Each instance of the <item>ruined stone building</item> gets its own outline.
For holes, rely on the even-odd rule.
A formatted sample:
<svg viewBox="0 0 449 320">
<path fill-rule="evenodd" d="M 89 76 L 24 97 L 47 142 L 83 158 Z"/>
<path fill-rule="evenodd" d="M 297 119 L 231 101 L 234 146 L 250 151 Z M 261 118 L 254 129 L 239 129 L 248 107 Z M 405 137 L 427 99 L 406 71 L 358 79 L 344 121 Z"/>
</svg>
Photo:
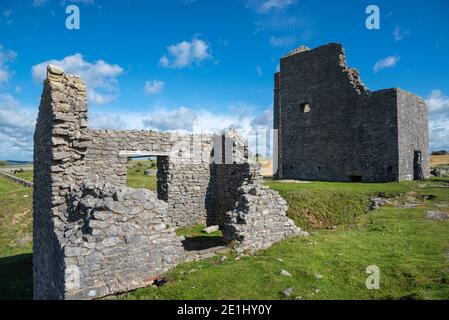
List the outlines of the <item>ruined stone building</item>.
<svg viewBox="0 0 449 320">
<path fill-rule="evenodd" d="M 233 131 L 223 135 L 201 134 L 179 134 L 149 131 L 93 130 L 88 127 L 87 104 L 87 88 L 79 77 L 66 74 L 57 67 L 49 66 L 40 104 L 34 139 L 33 249 L 33 265 L 34 299 L 90 299 L 149 285 L 158 276 L 179 263 L 187 261 L 182 239 L 174 233 L 177 227 L 201 224 L 219 225 L 222 230 L 225 242 L 233 245 L 238 252 L 266 248 L 272 244 L 287 237 L 304 234 L 287 216 L 287 204 L 278 193 L 263 185 L 259 164 L 251 162 L 242 139 Z M 157 193 L 144 189 L 133 189 L 126 186 L 128 157 L 157 156 Z"/>
<path fill-rule="evenodd" d="M 302 46 L 280 59 L 280 72 L 275 74 L 274 97 L 274 129 L 278 129 L 278 169 L 275 175 L 279 178 L 337 181 L 365 181 L 374 182 L 411 180 L 429 176 L 428 118 L 426 104 L 422 99 L 415 95 L 397 88 L 374 91 L 370 91 L 363 85 L 357 70 L 347 66 L 344 49 L 340 44 L 332 43 L 311 50 Z"/>
</svg>

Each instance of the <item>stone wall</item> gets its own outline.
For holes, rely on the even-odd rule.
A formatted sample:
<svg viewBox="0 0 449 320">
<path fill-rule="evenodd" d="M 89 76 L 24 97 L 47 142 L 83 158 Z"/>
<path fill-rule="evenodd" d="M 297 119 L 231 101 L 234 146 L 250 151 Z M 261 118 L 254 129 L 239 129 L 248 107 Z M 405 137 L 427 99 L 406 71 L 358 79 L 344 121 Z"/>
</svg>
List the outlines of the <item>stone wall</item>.
<svg viewBox="0 0 449 320">
<path fill-rule="evenodd" d="M 399 154 L 399 172 L 400 180 L 410 180 L 419 178 L 419 174 L 424 175 L 421 177 L 428 177 L 430 173 L 429 138 L 428 118 L 427 109 L 424 101 L 420 98 L 412 94 L 399 89 L 397 93 L 398 113 L 398 132 Z M 421 151 L 421 164 L 418 171 L 422 172 L 416 172 L 415 152 Z"/>
<path fill-rule="evenodd" d="M 38 299 L 91 299 L 148 285 L 158 276 L 185 259 L 181 239 L 175 235 L 175 228 L 203 223 L 224 225 L 228 210 L 252 210 L 249 228 L 231 227 L 232 221 L 227 221 L 228 239 L 242 241 L 242 247 L 262 248 L 285 237 L 296 234 L 295 230 L 286 219 L 284 206 L 276 195 L 267 191 L 260 191 L 253 201 L 241 207 L 241 187 L 247 185 L 261 187 L 260 164 L 250 164 L 248 151 L 241 137 L 231 130 L 222 135 L 182 135 L 147 131 L 90 130 L 87 125 L 86 87 L 79 77 L 68 75 L 57 67 L 49 66 L 40 105 L 34 140 L 34 162 L 33 263 L 34 297 Z M 157 156 L 157 195 L 150 190 L 126 188 L 128 157 Z M 276 220 L 283 223 L 283 228 L 267 216 L 266 210 L 271 211 Z M 272 230 L 261 231 L 260 222 Z M 262 200 L 266 196 L 274 205 Z M 260 215 L 252 213 L 261 209 Z M 249 235 L 253 230 L 258 236 Z"/>
<path fill-rule="evenodd" d="M 34 178 L 33 201 L 33 262 L 34 298 L 39 299 L 63 299 L 66 295 L 66 277 L 63 251 L 67 241 L 64 235 L 68 221 L 67 208 L 67 199 L 71 185 L 81 183 L 85 178 L 86 169 L 84 162 L 85 155 L 90 141 L 87 128 L 87 98 L 86 88 L 80 78 L 64 74 L 62 70 L 55 67 L 49 67 L 47 79 L 45 80 L 34 137 Z"/>
<path fill-rule="evenodd" d="M 182 135 L 174 133 L 148 131 L 90 130 L 92 141 L 86 157 L 86 164 L 90 173 L 98 179 L 104 180 L 116 185 L 126 185 L 127 179 L 127 166 L 128 158 L 132 156 L 158 156 L 158 194 L 159 198 L 167 201 L 170 209 L 168 213 L 172 224 L 178 226 L 191 226 L 206 222 L 208 213 L 207 209 L 210 205 L 209 188 L 211 154 L 213 147 L 214 136 L 209 134 L 199 135 Z M 242 162 L 247 161 L 243 157 L 234 161 Z M 199 146 L 198 150 L 192 150 L 195 144 Z M 238 147 L 244 149 L 243 144 Z"/>
<path fill-rule="evenodd" d="M 254 252 L 261 249 L 265 249 L 277 242 L 289 237 L 296 236 L 306 236 L 309 234 L 303 231 L 290 219 L 287 216 L 288 207 L 286 201 L 275 191 L 257 182 L 242 185 L 237 189 L 238 195 L 238 199 L 233 210 L 228 211 L 225 215 L 225 222 L 222 229 L 225 240 L 233 245 L 237 252 Z"/>
<path fill-rule="evenodd" d="M 211 164 L 211 197 L 216 200 L 213 201 L 211 211 L 215 214 L 208 216 L 208 224 L 213 225 L 223 225 L 226 212 L 233 210 L 240 196 L 238 189 L 245 184 L 262 183 L 262 176 L 260 173 L 261 167 L 260 163 L 244 164 Z"/>
<path fill-rule="evenodd" d="M 154 193 L 148 190 L 142 189 L 137 190 L 121 186 L 117 187 L 104 182 L 86 182 L 79 186 L 74 186 L 71 190 L 68 209 L 70 222 L 66 224 L 64 255 L 64 263 L 66 272 L 65 299 L 82 299 L 99 297 L 119 292 L 123 292 L 152 284 L 155 278 L 185 259 L 181 238 L 177 236 L 173 227 L 169 227 L 170 222 L 167 214 L 168 206 L 166 202 L 158 199 Z"/>
<path fill-rule="evenodd" d="M 344 48 L 339 44 L 332 43 L 312 50 L 302 47 L 283 57 L 280 63 L 280 73 L 275 75 L 274 125 L 279 131 L 279 145 L 278 152 L 280 165 L 277 173 L 277 177 L 312 180 L 349 181 L 358 180 L 375 182 L 404 180 L 407 174 L 401 173 L 410 159 L 410 154 L 400 151 L 401 147 L 409 150 L 416 144 L 423 152 L 423 158 L 428 159 L 427 134 L 427 111 L 422 99 L 398 89 L 389 89 L 371 92 L 363 85 L 357 70 L 347 66 Z M 423 162 L 423 172 L 428 175 L 428 164 Z"/>
</svg>

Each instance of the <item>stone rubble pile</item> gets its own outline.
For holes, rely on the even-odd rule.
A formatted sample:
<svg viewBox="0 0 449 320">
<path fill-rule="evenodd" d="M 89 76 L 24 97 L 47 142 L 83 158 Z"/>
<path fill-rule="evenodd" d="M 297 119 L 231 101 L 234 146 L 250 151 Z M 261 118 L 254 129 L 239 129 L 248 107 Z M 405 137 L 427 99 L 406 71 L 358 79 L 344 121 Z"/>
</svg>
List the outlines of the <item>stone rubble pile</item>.
<svg viewBox="0 0 449 320">
<path fill-rule="evenodd" d="M 275 191 L 259 183 L 241 186 L 238 190 L 240 197 L 234 210 L 228 211 L 225 215 L 225 222 L 223 228 L 223 234 L 225 241 L 234 243 L 234 248 L 239 252 L 247 251 L 254 252 L 257 250 L 267 248 L 276 242 L 292 236 L 307 236 L 308 234 L 295 225 L 294 221 L 287 217 L 287 213 L 288 207 L 286 201 Z"/>
</svg>

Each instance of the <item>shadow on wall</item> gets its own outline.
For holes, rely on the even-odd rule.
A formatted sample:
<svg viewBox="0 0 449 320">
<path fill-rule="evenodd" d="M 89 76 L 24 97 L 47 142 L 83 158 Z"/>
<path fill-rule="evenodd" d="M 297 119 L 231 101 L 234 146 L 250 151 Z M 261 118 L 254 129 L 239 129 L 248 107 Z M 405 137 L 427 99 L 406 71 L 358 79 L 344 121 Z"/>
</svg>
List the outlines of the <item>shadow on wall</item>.
<svg viewBox="0 0 449 320">
<path fill-rule="evenodd" d="M 33 299 L 33 283 L 32 260 L 32 253 L 24 254 L 0 258 L 0 300 L 29 300 Z"/>
</svg>

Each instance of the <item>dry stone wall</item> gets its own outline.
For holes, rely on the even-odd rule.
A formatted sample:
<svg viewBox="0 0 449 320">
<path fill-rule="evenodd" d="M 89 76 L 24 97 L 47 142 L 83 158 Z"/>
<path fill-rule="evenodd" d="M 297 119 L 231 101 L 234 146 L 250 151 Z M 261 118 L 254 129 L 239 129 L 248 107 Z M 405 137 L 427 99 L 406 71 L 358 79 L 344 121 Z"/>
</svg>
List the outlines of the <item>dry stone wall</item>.
<svg viewBox="0 0 449 320">
<path fill-rule="evenodd" d="M 49 66 L 41 101 L 34 139 L 33 262 L 34 295 L 35 299 L 91 299 L 148 285 L 159 275 L 186 259 L 181 240 L 175 233 L 175 227 L 195 225 L 201 223 L 218 224 L 224 229 L 230 242 L 240 241 L 242 248 L 264 248 L 280 239 L 299 233 L 285 216 L 285 208 L 279 196 L 261 186 L 260 165 L 250 163 L 244 141 L 232 130 L 222 135 L 182 135 L 149 131 L 93 130 L 88 128 L 86 87 L 79 77 L 68 75 L 57 67 Z M 126 188 L 128 157 L 157 156 L 158 194 L 148 190 Z M 243 203 L 246 192 L 241 186 L 249 186 L 258 190 L 252 201 Z M 237 220 L 227 219 L 228 212 L 237 212 L 238 216 L 247 215 L 249 219 Z M 273 229 L 263 231 L 263 227 Z"/>
<path fill-rule="evenodd" d="M 169 220 L 167 214 L 168 205 L 165 201 L 159 200 L 153 192 L 143 189 L 137 190 L 121 186 L 117 187 L 103 182 L 86 182 L 79 186 L 74 186 L 71 191 L 69 201 L 69 211 L 70 223 L 66 224 L 65 238 L 67 242 L 64 248 L 64 263 L 66 267 L 66 299 L 82 299 L 108 295 L 118 292 L 122 292 L 152 284 L 156 277 L 185 259 L 181 238 L 177 236 L 173 227 L 169 227 Z"/>
<path fill-rule="evenodd" d="M 288 207 L 286 201 L 275 191 L 255 181 L 255 182 L 243 185 L 237 189 L 239 196 L 234 208 L 226 213 L 224 219 L 223 232 L 224 238 L 228 243 L 232 243 L 233 247 L 239 252 L 254 252 L 261 249 L 265 249 L 277 242 L 289 237 L 296 236 L 306 236 L 309 234 L 301 230 L 287 215 Z"/>
<path fill-rule="evenodd" d="M 86 157 L 86 165 L 93 178 L 104 180 L 116 185 L 126 185 L 127 179 L 127 167 L 128 157 L 141 155 L 158 157 L 158 197 L 168 202 L 170 210 L 168 212 L 172 225 L 181 226 L 191 226 L 206 222 L 209 207 L 212 200 L 208 195 L 210 172 L 209 168 L 213 146 L 214 135 L 183 135 L 172 133 L 133 130 L 129 131 L 111 130 L 91 130 L 92 143 Z M 239 157 L 236 161 L 242 162 L 247 160 Z M 198 150 L 192 150 L 195 144 L 199 146 Z"/>
<path fill-rule="evenodd" d="M 34 138 L 34 178 L 33 201 L 33 260 L 34 298 L 39 299 L 63 299 L 66 295 L 66 280 L 64 258 L 64 250 L 67 240 L 64 235 L 68 221 L 67 200 L 71 185 L 82 183 L 85 178 L 86 169 L 84 160 L 90 140 L 87 128 L 87 94 L 85 86 L 79 77 L 64 74 L 62 69 L 49 66 L 47 79 L 45 80 Z"/>
</svg>

